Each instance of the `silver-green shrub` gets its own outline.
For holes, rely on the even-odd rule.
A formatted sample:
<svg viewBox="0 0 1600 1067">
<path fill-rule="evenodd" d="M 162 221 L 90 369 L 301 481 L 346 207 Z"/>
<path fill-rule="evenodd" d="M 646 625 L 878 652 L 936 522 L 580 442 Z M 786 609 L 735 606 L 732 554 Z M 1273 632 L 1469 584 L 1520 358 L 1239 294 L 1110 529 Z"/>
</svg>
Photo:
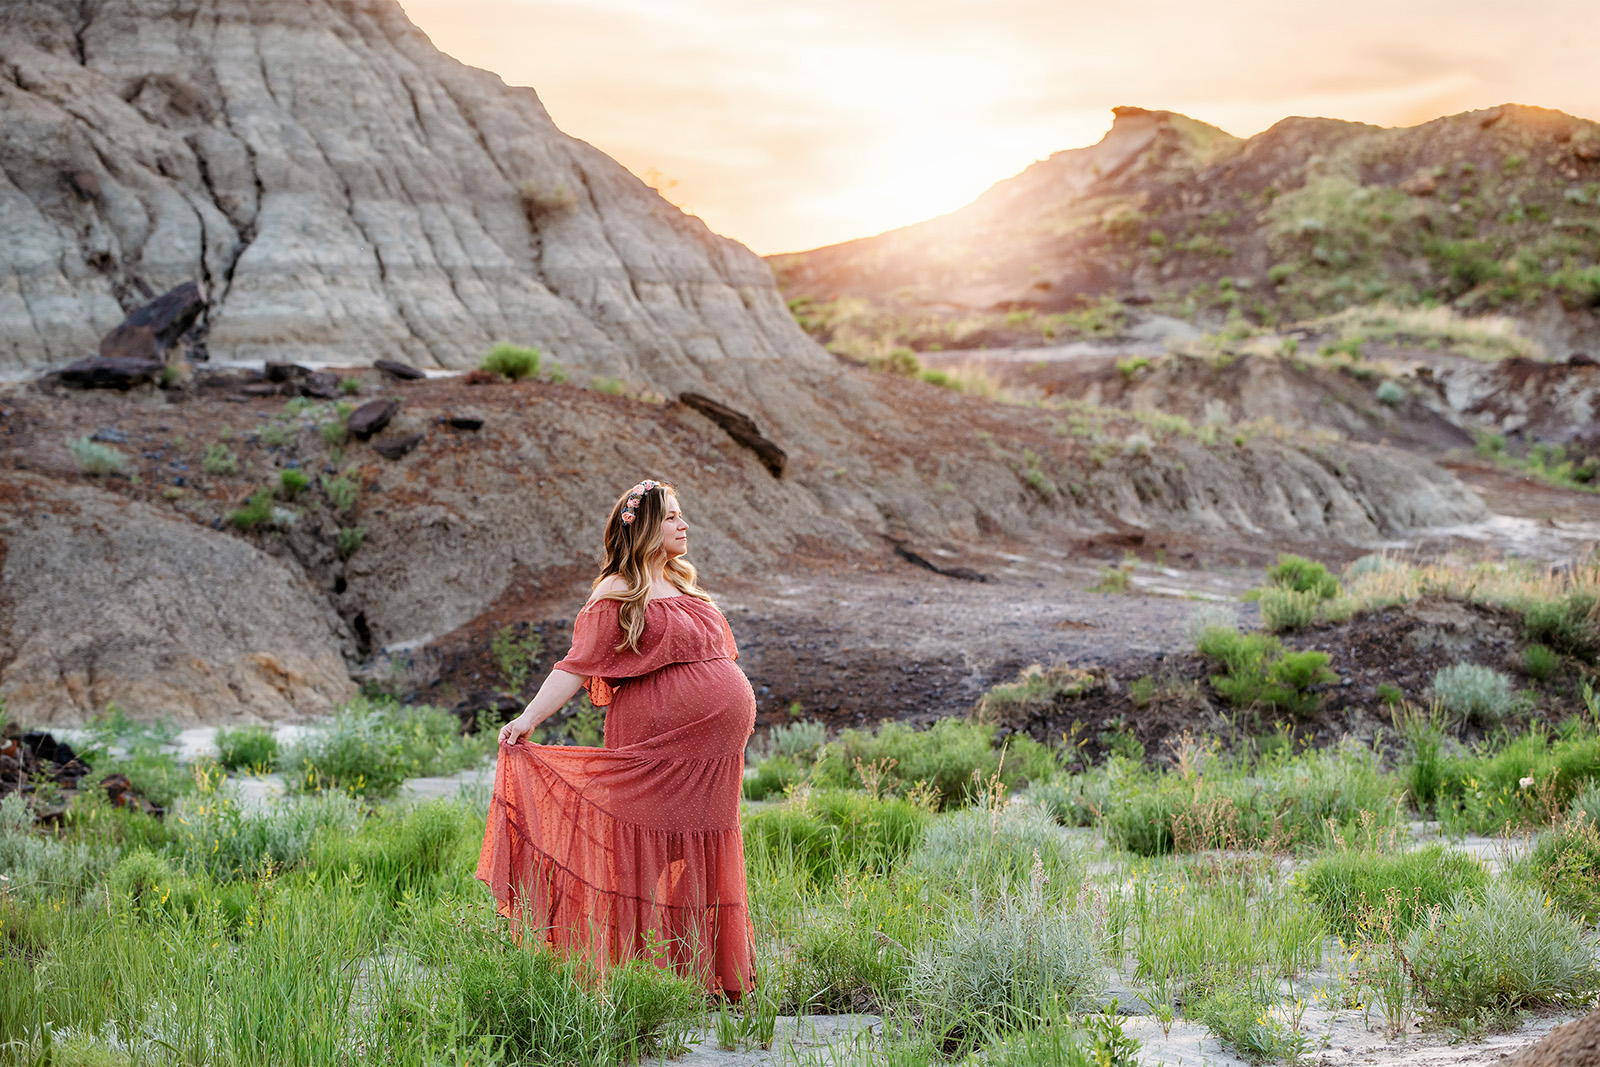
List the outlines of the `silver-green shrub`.
<svg viewBox="0 0 1600 1067">
<path fill-rule="evenodd" d="M 73 901 L 91 884 L 97 881 L 117 858 L 115 850 L 93 850 L 84 845 L 73 845 L 35 833 L 33 815 L 22 795 L 14 793 L 0 801 L 0 876 L 4 876 L 4 893 L 22 896 L 66 897 Z"/>
<path fill-rule="evenodd" d="M 116 449 L 93 441 L 88 437 L 79 437 L 67 440 L 67 446 L 82 473 L 97 476 L 124 471 L 126 457 Z"/>
<path fill-rule="evenodd" d="M 1376 391 L 1376 398 L 1382 403 L 1391 407 L 1399 405 L 1406 399 L 1406 390 L 1397 382 L 1389 378 L 1380 384 Z"/>
<path fill-rule="evenodd" d="M 1486 1015 L 1501 1018 L 1532 1007 L 1588 1004 L 1600 988 L 1600 965 L 1596 961 L 1596 939 L 1581 923 L 1549 908 L 1539 892 L 1496 880 L 1475 895 L 1462 894 L 1448 913 L 1414 929 L 1406 944 L 1413 979 L 1425 1004 L 1436 1017 L 1447 1021 L 1480 1019 Z"/>
<path fill-rule="evenodd" d="M 1508 676 L 1487 666 L 1469 663 L 1460 663 L 1442 669 L 1435 674 L 1431 686 L 1434 695 L 1441 700 L 1448 711 L 1466 717 L 1469 721 L 1482 724 L 1492 724 L 1499 721 L 1514 704 L 1512 685 Z"/>
<path fill-rule="evenodd" d="M 796 759 L 814 757 L 826 742 L 826 728 L 823 723 L 813 720 L 805 720 L 774 726 L 768 733 L 765 744 L 765 753 L 768 758 L 781 756 Z"/>
<path fill-rule="evenodd" d="M 929 1016 L 943 1021 L 968 1020 L 982 1027 L 1016 1028 L 1079 1007 L 1099 992 L 1103 956 L 1101 926 L 1085 909 L 1053 907 L 1047 900 L 1043 863 L 1036 865 L 1030 884 L 987 902 L 975 894 L 972 909 L 959 909 L 949 917 L 945 938 L 923 945 L 914 958 L 912 987 Z"/>
<path fill-rule="evenodd" d="M 911 869 L 947 883 L 977 888 L 988 893 L 1004 893 L 1014 886 L 1027 884 L 1037 866 L 1047 880 L 1053 900 L 1074 893 L 1081 881 L 1082 865 L 1078 854 L 1063 837 L 1052 813 L 1037 804 L 1014 802 L 998 809 L 982 804 L 942 815 L 929 825 L 910 861 Z"/>
<path fill-rule="evenodd" d="M 175 830 L 171 849 L 189 872 L 205 871 L 220 880 L 257 877 L 268 870 L 298 866 L 307 860 L 318 837 L 325 833 L 353 834 L 362 826 L 360 807 L 348 796 L 331 792 L 310 796 L 290 797 L 263 808 L 245 808 L 230 792 L 215 790 L 179 798 L 166 820 Z"/>
</svg>

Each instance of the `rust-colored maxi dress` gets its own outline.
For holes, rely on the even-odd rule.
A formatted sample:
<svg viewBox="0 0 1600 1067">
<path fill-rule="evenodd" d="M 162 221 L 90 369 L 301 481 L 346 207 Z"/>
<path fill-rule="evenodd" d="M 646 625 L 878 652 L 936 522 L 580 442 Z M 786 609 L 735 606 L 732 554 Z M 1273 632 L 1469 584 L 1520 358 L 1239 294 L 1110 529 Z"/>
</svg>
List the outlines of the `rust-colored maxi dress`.
<svg viewBox="0 0 1600 1067">
<path fill-rule="evenodd" d="M 734 662 L 737 649 L 726 620 L 713 604 L 684 594 L 646 602 L 646 624 L 636 651 L 616 650 L 622 639 L 616 600 L 589 602 L 575 619 L 572 649 L 555 668 L 583 676 L 593 704 L 607 708 L 604 748 L 502 744 L 478 873 L 517 930 L 529 923 L 551 948 L 605 965 L 644 955 L 702 981 L 709 991 L 739 995 L 754 985 L 754 956 L 739 816 L 744 749 L 753 728 L 756 704 L 749 682 Z"/>
</svg>

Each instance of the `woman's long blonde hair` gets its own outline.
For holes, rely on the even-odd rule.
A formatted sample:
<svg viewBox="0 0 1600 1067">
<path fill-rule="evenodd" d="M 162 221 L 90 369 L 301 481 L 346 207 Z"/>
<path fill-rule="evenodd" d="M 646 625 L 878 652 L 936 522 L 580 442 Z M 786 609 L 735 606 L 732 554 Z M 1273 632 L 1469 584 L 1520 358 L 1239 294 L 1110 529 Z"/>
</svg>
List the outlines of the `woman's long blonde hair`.
<svg viewBox="0 0 1600 1067">
<path fill-rule="evenodd" d="M 621 518 L 632 490 L 618 498 L 609 515 L 604 534 L 604 564 L 593 585 L 597 586 L 608 577 L 619 576 L 628 584 L 624 591 L 602 593 L 596 598 L 619 601 L 619 621 L 624 637 L 617 650 L 636 651 L 645 626 L 646 607 L 651 585 L 649 563 L 663 554 L 662 523 L 668 510 L 668 498 L 677 494 L 673 486 L 658 482 L 654 487 L 641 493 L 630 524 Z M 712 603 L 711 597 L 698 585 L 697 569 L 682 556 L 665 561 L 664 575 L 679 592 Z"/>
</svg>

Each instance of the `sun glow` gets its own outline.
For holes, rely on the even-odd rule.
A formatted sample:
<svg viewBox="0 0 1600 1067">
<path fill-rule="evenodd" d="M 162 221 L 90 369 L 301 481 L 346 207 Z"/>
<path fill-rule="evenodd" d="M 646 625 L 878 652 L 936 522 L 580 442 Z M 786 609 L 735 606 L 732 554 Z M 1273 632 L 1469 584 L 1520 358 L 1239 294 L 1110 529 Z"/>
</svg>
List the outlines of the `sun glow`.
<svg viewBox="0 0 1600 1067">
<path fill-rule="evenodd" d="M 1492 0 L 1458 0 L 1445 10 L 1431 3 L 1352 0 L 1335 15 L 1322 6 L 1239 0 L 1223 12 L 1156 0 L 1140 9 L 1049 0 L 403 0 L 406 11 L 445 52 L 537 90 L 558 125 L 642 175 L 654 173 L 668 198 L 762 253 L 795 250 L 867 235 L 955 209 L 1037 158 L 1098 140 L 1118 104 L 1177 110 L 1245 137 L 1293 114 L 1320 114 L 1386 125 L 1409 124 L 1456 111 L 1514 101 L 1600 116 L 1600 83 L 1585 76 L 1600 56 L 1600 7 L 1585 0 L 1549 0 L 1512 12 Z"/>
</svg>

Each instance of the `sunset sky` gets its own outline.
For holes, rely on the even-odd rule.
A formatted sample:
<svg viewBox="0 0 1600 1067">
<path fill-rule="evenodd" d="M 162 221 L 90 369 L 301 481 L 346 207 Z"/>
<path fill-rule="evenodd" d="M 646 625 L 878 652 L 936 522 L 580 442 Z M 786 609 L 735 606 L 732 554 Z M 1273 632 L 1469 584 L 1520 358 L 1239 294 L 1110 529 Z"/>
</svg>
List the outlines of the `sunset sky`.
<svg viewBox="0 0 1600 1067">
<path fill-rule="evenodd" d="M 562 130 L 597 146 L 640 175 L 659 174 L 668 198 L 761 253 L 798 250 L 883 231 L 954 209 L 1039 157 L 1099 140 L 1119 104 L 1177 110 L 1244 137 L 1288 115 L 1321 115 L 1396 126 L 1513 100 L 1600 119 L 1600 4 L 1592 0 L 1321 0 L 1233 0 L 1211 5 L 1159 0 L 1115 4 L 1054 0 L 401 0 L 407 12 L 442 50 L 516 84 L 533 86 Z"/>
</svg>

